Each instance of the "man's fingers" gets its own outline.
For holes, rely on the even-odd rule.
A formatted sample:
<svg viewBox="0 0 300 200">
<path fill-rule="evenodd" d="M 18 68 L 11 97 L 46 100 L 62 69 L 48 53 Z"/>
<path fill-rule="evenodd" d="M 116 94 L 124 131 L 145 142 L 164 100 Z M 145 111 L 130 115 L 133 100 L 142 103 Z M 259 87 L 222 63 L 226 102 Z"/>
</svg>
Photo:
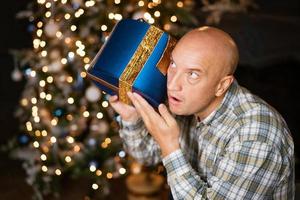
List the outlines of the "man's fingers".
<svg viewBox="0 0 300 200">
<path fill-rule="evenodd" d="M 137 93 L 133 93 L 134 96 L 141 106 L 145 111 L 145 112 L 149 114 L 152 113 L 157 115 L 156 111 L 155 111 L 151 105 L 142 97 L 138 94 Z"/>
<path fill-rule="evenodd" d="M 109 101 L 110 103 L 114 102 L 118 100 L 118 96 L 116 95 L 111 96 L 109 97 Z"/>
<path fill-rule="evenodd" d="M 146 103 L 142 103 L 144 102 L 140 100 L 142 100 L 147 101 L 140 96 L 135 95 L 131 92 L 129 92 L 128 95 L 130 98 L 135 107 L 144 120 L 145 123 L 151 123 L 156 120 L 156 115 L 158 115 L 154 110 L 146 101 Z M 151 109 L 148 108 L 150 107 Z"/>
<path fill-rule="evenodd" d="M 136 98 L 133 94 L 132 92 L 128 92 L 127 94 L 130 99 L 132 102 L 138 113 L 140 114 L 146 124 L 148 121 L 148 117 L 144 111 L 144 110 L 137 99 Z"/>
<path fill-rule="evenodd" d="M 176 122 L 176 121 L 169 111 L 168 110 L 166 106 L 164 104 L 160 104 L 158 108 L 159 112 L 164 120 L 165 120 L 168 125 L 170 126 L 174 123 Z"/>
</svg>

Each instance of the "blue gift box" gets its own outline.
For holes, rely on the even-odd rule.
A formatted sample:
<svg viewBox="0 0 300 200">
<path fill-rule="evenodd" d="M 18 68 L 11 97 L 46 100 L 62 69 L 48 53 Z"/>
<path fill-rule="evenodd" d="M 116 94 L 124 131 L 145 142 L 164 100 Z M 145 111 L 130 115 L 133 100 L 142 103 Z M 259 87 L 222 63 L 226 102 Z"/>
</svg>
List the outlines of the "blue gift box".
<svg viewBox="0 0 300 200">
<path fill-rule="evenodd" d="M 166 84 L 167 81 L 166 76 L 167 69 L 169 65 L 171 52 L 175 46 L 176 40 L 167 33 L 156 27 L 147 23 L 143 20 L 123 19 L 116 24 L 105 43 L 103 45 L 91 63 L 87 71 L 88 77 L 102 90 L 111 95 L 117 94 L 122 102 L 129 104 L 131 104 L 130 100 L 127 95 L 127 91 L 137 92 L 145 98 L 152 106 L 156 107 L 161 103 L 165 103 L 167 95 Z"/>
</svg>

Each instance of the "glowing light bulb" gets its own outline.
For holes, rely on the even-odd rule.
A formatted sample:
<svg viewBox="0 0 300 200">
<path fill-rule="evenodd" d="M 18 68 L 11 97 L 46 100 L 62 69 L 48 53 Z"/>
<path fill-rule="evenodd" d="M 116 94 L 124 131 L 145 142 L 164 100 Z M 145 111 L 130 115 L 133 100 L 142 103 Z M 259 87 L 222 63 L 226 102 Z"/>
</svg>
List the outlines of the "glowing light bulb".
<svg viewBox="0 0 300 200">
<path fill-rule="evenodd" d="M 74 138 L 70 136 L 68 136 L 67 139 L 68 143 L 71 143 L 69 144 L 74 143 Z"/>
<path fill-rule="evenodd" d="M 31 97 L 31 102 L 32 104 L 36 104 L 37 102 L 37 100 L 34 96 L 32 99 Z"/>
<path fill-rule="evenodd" d="M 45 17 L 49 18 L 50 16 L 51 18 L 51 13 L 52 12 L 48 11 L 45 13 Z"/>
<path fill-rule="evenodd" d="M 95 191 L 96 190 L 100 187 L 95 183 L 93 185 L 92 183 L 92 187 Z"/>
<path fill-rule="evenodd" d="M 74 25 L 72 25 L 70 29 L 72 30 L 70 31 L 76 31 L 77 27 Z"/>
<path fill-rule="evenodd" d="M 107 30 L 107 26 L 106 25 L 102 25 L 101 28 L 102 31 L 106 31 Z"/>
<path fill-rule="evenodd" d="M 43 137 L 47 136 L 47 131 L 45 130 L 42 131 L 42 136 L 45 136 Z"/>
<path fill-rule="evenodd" d="M 89 63 L 90 62 L 90 58 L 86 57 L 83 59 L 84 63 Z"/>
<path fill-rule="evenodd" d="M 52 143 L 56 143 L 57 140 L 53 135 L 50 139 L 51 144 Z"/>
<path fill-rule="evenodd" d="M 69 104 L 73 104 L 74 102 L 74 98 L 70 97 L 69 97 L 67 101 L 68 101 Z"/>
<path fill-rule="evenodd" d="M 41 168 L 43 172 L 47 172 L 48 168 L 46 166 L 42 166 L 42 168 Z"/>
<path fill-rule="evenodd" d="M 47 55 L 47 51 L 45 50 L 44 49 L 41 53 L 42 58 L 43 57 L 46 57 Z"/>
<path fill-rule="evenodd" d="M 61 61 L 62 64 L 66 64 L 67 63 L 67 59 L 66 58 L 62 58 Z"/>
<path fill-rule="evenodd" d="M 27 106 L 28 104 L 28 100 L 24 98 L 23 98 L 20 103 L 21 103 L 22 106 Z"/>
<path fill-rule="evenodd" d="M 38 29 L 36 33 L 38 37 L 42 37 L 41 36 L 43 32 L 41 29 Z"/>
<path fill-rule="evenodd" d="M 40 20 L 37 24 L 37 27 L 40 28 L 43 26 L 43 22 L 41 21 Z"/>
<path fill-rule="evenodd" d="M 84 78 L 87 76 L 86 72 L 81 72 L 80 75 L 83 79 Z"/>
<path fill-rule="evenodd" d="M 50 3 L 52 2 L 47 2 L 45 6 L 46 8 L 50 8 L 52 4 Z"/>
<path fill-rule="evenodd" d="M 88 111 L 84 111 L 83 114 L 83 116 L 87 118 L 88 116 L 89 118 L 89 112 Z"/>
<path fill-rule="evenodd" d="M 39 143 L 36 141 L 34 141 L 33 144 L 34 147 L 37 148 L 39 147 Z"/>
<path fill-rule="evenodd" d="M 60 169 L 56 169 L 55 172 L 56 175 L 60 176 L 61 174 L 61 170 Z"/>
<path fill-rule="evenodd" d="M 40 157 L 42 161 L 46 161 L 47 159 L 46 155 L 44 154 L 43 153 Z"/>
<path fill-rule="evenodd" d="M 52 95 L 51 94 L 47 94 L 46 96 L 46 100 L 50 101 L 52 99 Z"/>
<path fill-rule="evenodd" d="M 172 15 L 170 19 L 172 22 L 176 22 L 177 21 L 177 17 L 174 15 L 173 16 Z"/>
<path fill-rule="evenodd" d="M 43 65 L 42 70 L 44 73 L 48 72 L 48 66 L 44 66 Z"/>
<path fill-rule="evenodd" d="M 109 172 L 108 174 L 107 172 L 107 178 L 110 179 L 113 177 L 113 174 Z"/>
<path fill-rule="evenodd" d="M 155 11 L 154 14 L 155 17 L 160 17 L 160 11 Z"/>
<path fill-rule="evenodd" d="M 142 0 L 138 2 L 138 6 L 140 6 L 140 7 L 144 6 L 144 0 L 143 2 Z"/>
<path fill-rule="evenodd" d="M 122 19 L 123 18 L 121 14 L 115 14 L 114 16 L 115 20 L 119 20 L 118 21 Z"/>
<path fill-rule="evenodd" d="M 58 38 L 62 37 L 62 32 L 58 31 L 56 33 L 56 37 Z"/>
<path fill-rule="evenodd" d="M 124 174 L 126 173 L 126 169 L 124 168 L 120 168 L 119 171 L 119 173 L 123 175 Z"/>
<path fill-rule="evenodd" d="M 96 116 L 98 119 L 102 119 L 103 117 L 103 113 L 99 112 L 98 112 Z"/>
<path fill-rule="evenodd" d="M 68 163 L 72 161 L 71 157 L 70 156 L 66 156 L 65 159 L 66 162 Z"/>
<path fill-rule="evenodd" d="M 91 172 L 95 172 L 96 170 L 96 166 L 95 165 L 91 165 L 89 169 L 90 169 Z"/>
<path fill-rule="evenodd" d="M 37 3 L 42 4 L 43 4 L 47 1 L 45 0 L 37 0 Z"/>
<path fill-rule="evenodd" d="M 39 84 L 41 87 L 45 87 L 46 83 L 45 80 L 41 80 L 39 83 Z"/>
<path fill-rule="evenodd" d="M 182 1 L 178 1 L 177 3 L 177 7 L 181 7 L 179 8 L 183 7 L 183 2 Z"/>
<path fill-rule="evenodd" d="M 48 83 L 52 83 L 53 81 L 53 77 L 52 76 L 48 76 L 46 80 L 47 80 Z"/>
<path fill-rule="evenodd" d="M 114 19 L 114 13 L 109 13 L 108 18 L 110 19 Z"/>
<path fill-rule="evenodd" d="M 102 105 L 104 108 L 108 107 L 109 103 L 107 101 L 103 101 L 102 104 Z"/>
<path fill-rule="evenodd" d="M 96 174 L 97 176 L 101 176 L 102 175 L 102 171 L 98 169 L 97 171 L 96 169 Z"/>
</svg>

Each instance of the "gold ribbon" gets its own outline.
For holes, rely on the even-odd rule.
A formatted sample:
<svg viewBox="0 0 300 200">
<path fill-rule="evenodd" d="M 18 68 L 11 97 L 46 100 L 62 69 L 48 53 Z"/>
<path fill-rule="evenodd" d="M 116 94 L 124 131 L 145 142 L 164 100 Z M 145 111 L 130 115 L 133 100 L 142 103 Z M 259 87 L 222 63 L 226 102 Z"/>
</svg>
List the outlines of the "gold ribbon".
<svg viewBox="0 0 300 200">
<path fill-rule="evenodd" d="M 175 46 L 177 41 L 172 37 L 170 36 L 168 36 L 168 42 L 166 47 L 157 65 L 157 67 L 163 75 L 167 76 L 167 71 L 170 63 L 170 59 L 172 51 L 173 50 Z"/>
<path fill-rule="evenodd" d="M 163 33 L 163 31 L 159 29 L 154 26 L 150 26 L 145 35 L 131 59 L 127 65 L 119 78 L 119 100 L 129 105 L 131 101 L 127 95 L 127 91 L 132 91 L 132 87 L 133 83 L 144 65 L 148 59 L 154 49 L 156 45 Z"/>
</svg>

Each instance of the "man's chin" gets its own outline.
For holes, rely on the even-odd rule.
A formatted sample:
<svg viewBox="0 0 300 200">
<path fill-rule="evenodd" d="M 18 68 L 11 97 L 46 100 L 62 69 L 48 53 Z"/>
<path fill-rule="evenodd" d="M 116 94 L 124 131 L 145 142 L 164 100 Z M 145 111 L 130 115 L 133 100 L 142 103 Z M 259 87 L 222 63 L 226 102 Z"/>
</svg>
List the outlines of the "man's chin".
<svg viewBox="0 0 300 200">
<path fill-rule="evenodd" d="M 169 106 L 169 110 L 172 114 L 177 115 L 185 115 L 185 113 L 181 110 L 177 108 L 175 108 L 171 106 Z"/>
</svg>

